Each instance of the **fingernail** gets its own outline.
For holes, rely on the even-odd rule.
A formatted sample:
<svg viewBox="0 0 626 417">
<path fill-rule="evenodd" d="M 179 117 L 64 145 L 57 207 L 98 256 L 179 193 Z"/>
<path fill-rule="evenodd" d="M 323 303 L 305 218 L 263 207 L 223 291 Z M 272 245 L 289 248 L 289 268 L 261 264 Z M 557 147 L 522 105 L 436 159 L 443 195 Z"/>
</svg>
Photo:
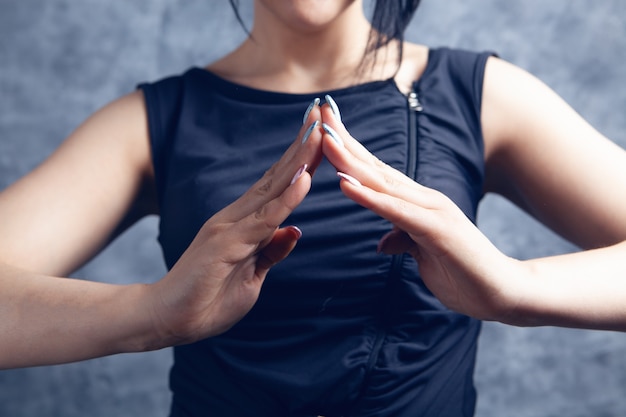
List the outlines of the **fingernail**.
<svg viewBox="0 0 626 417">
<path fill-rule="evenodd" d="M 303 125 L 306 121 L 310 113 L 315 106 L 319 105 L 320 101 L 320 99 L 319 98 L 315 98 L 309 105 L 305 112 L 302 122 Z"/>
<path fill-rule="evenodd" d="M 347 181 L 354 186 L 355 186 L 359 187 L 363 185 L 355 178 L 349 175 L 342 172 L 337 172 L 337 176 Z"/>
<path fill-rule="evenodd" d="M 298 226 L 289 226 L 289 228 L 295 232 L 297 236 L 297 239 L 299 239 L 301 238 L 303 234 L 300 228 L 296 227 Z"/>
<path fill-rule="evenodd" d="M 310 125 L 303 136 L 302 141 L 301 143 L 303 144 L 306 142 L 313 131 L 319 124 L 319 122 L 317 119 L 315 122 Z"/>
<path fill-rule="evenodd" d="M 343 141 L 339 136 L 337 132 L 328 125 L 325 123 L 323 123 L 322 126 L 325 132 L 329 134 L 334 141 L 339 145 L 344 146 Z"/>
<path fill-rule="evenodd" d="M 328 104 L 329 104 L 334 115 L 338 121 L 341 121 L 341 114 L 337 105 L 333 98 L 329 95 L 325 95 L 325 99 Z"/>
<path fill-rule="evenodd" d="M 303 164 L 298 170 L 292 179 L 290 183 L 290 185 L 293 185 L 303 174 L 307 169 L 308 168 L 308 164 Z"/>
</svg>

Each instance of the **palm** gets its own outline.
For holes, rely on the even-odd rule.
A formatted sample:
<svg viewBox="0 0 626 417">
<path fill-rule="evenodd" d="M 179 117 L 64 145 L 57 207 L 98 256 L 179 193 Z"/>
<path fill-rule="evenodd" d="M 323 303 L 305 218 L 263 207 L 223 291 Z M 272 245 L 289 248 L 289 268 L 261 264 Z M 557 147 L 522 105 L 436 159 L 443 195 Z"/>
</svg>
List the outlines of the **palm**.
<svg viewBox="0 0 626 417">
<path fill-rule="evenodd" d="M 165 278 L 154 285 L 152 309 L 154 325 L 167 345 L 188 343 L 224 332 L 242 318 L 252 307 L 258 298 L 262 284 L 269 269 L 288 255 L 294 247 L 301 234 L 296 227 L 279 227 L 304 198 L 310 189 L 312 173 L 321 161 L 321 134 L 315 122 L 302 128 L 297 138 L 276 164 L 241 197 L 210 218 L 202 227 L 190 245 Z M 319 109 L 315 108 L 310 112 L 309 121 L 319 119 Z M 301 141 L 305 133 L 309 140 Z"/>
</svg>

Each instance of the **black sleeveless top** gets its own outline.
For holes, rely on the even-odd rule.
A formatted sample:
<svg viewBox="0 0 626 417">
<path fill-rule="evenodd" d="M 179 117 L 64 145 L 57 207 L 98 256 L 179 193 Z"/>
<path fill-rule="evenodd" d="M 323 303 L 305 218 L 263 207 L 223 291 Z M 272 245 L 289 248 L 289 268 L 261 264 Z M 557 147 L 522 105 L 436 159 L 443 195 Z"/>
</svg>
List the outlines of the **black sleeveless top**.
<svg viewBox="0 0 626 417">
<path fill-rule="evenodd" d="M 472 415 L 475 401 L 472 379 L 479 322 L 447 310 L 422 284 L 415 260 L 408 256 L 389 256 L 376 254 L 377 242 L 391 227 L 389 223 L 343 196 L 333 167 L 325 160 L 315 173 L 311 192 L 285 223 L 297 225 L 304 233 L 293 253 L 270 271 L 258 301 L 250 313 L 227 333 L 194 344 L 175 348 L 175 362 L 170 376 L 174 398 L 171 415 L 245 415 L 225 403 L 251 408 L 251 415 L 262 415 L 262 403 L 276 415 L 347 415 L 366 408 L 384 410 L 406 403 L 414 404 L 410 415 Z M 145 96 L 161 216 L 159 239 L 167 266 L 172 267 L 203 224 L 212 215 L 243 194 L 277 160 L 296 137 L 304 111 L 313 98 L 331 94 L 341 110 L 343 122 L 352 135 L 380 159 L 417 180 L 448 195 L 474 221 L 483 186 L 483 148 L 480 113 L 484 66 L 489 55 L 446 49 L 432 49 L 424 75 L 413 84 L 419 103 L 412 108 L 392 80 L 378 81 L 318 94 L 287 94 L 258 90 L 231 83 L 205 70 L 193 68 L 179 76 L 140 86 Z M 409 137 L 409 111 L 414 111 L 416 137 Z M 418 159 L 414 166 L 408 161 L 414 156 Z"/>
</svg>

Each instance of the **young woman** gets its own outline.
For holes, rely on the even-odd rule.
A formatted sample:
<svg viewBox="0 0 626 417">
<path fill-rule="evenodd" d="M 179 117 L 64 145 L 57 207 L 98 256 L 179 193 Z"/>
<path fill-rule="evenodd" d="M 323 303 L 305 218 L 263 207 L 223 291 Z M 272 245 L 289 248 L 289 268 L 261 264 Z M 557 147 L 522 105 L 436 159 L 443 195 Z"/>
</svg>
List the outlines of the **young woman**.
<svg viewBox="0 0 626 417">
<path fill-rule="evenodd" d="M 626 202 L 626 154 L 587 124 L 537 79 L 493 56 L 402 43 L 402 32 L 419 2 L 378 2 L 372 29 L 360 1 L 257 0 L 249 40 L 218 62 L 148 85 L 104 108 L 83 124 L 49 160 L 0 195 L 0 267 L 2 331 L 0 367 L 66 362 L 102 355 L 177 345 L 171 383 L 174 396 L 171 415 L 348 415 L 361 416 L 472 415 L 475 399 L 472 376 L 480 318 L 524 325 L 547 324 L 613 329 L 625 329 L 626 219 L 621 209 Z M 161 216 L 160 239 L 170 272 L 157 284 L 120 287 L 50 277 L 64 276 L 98 252 L 118 232 L 144 214 L 156 212 Z M 484 192 L 501 193 L 588 251 L 560 257 L 520 262 L 502 255 L 473 226 L 477 205 Z"/>
</svg>

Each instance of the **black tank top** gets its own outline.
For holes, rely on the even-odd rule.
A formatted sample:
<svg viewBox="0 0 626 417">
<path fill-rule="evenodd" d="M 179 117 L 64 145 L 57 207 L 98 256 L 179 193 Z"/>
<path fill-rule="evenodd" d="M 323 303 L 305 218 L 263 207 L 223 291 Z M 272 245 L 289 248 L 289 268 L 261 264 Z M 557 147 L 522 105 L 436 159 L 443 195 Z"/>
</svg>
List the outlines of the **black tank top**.
<svg viewBox="0 0 626 417">
<path fill-rule="evenodd" d="M 410 392 L 425 415 L 472 415 L 475 400 L 472 379 L 479 322 L 447 310 L 422 284 L 415 260 L 408 256 L 389 256 L 376 254 L 377 242 L 391 227 L 389 223 L 343 196 L 333 167 L 324 161 L 315 174 L 311 192 L 285 223 L 299 226 L 304 234 L 293 253 L 270 271 L 258 301 L 250 313 L 227 333 L 188 346 L 176 347 L 171 379 L 174 400 L 172 415 L 204 415 L 222 398 L 238 398 L 238 392 L 248 392 L 252 398 L 273 398 L 291 412 L 346 413 L 380 385 L 389 384 L 389 401 L 394 401 L 394 392 Z M 424 75 L 414 83 L 415 97 L 409 99 L 399 91 L 393 80 L 377 81 L 317 94 L 288 94 L 259 90 L 231 83 L 205 70 L 194 67 L 183 74 L 140 86 L 145 96 L 161 216 L 159 239 L 167 267 L 172 267 L 203 224 L 212 215 L 243 194 L 278 159 L 296 137 L 304 111 L 313 98 L 331 94 L 341 110 L 343 122 L 352 135 L 380 159 L 417 180 L 448 195 L 473 221 L 482 194 L 484 163 L 480 113 L 484 66 L 489 55 L 446 49 L 432 49 Z M 409 112 L 417 116 L 412 123 Z"/>
</svg>

